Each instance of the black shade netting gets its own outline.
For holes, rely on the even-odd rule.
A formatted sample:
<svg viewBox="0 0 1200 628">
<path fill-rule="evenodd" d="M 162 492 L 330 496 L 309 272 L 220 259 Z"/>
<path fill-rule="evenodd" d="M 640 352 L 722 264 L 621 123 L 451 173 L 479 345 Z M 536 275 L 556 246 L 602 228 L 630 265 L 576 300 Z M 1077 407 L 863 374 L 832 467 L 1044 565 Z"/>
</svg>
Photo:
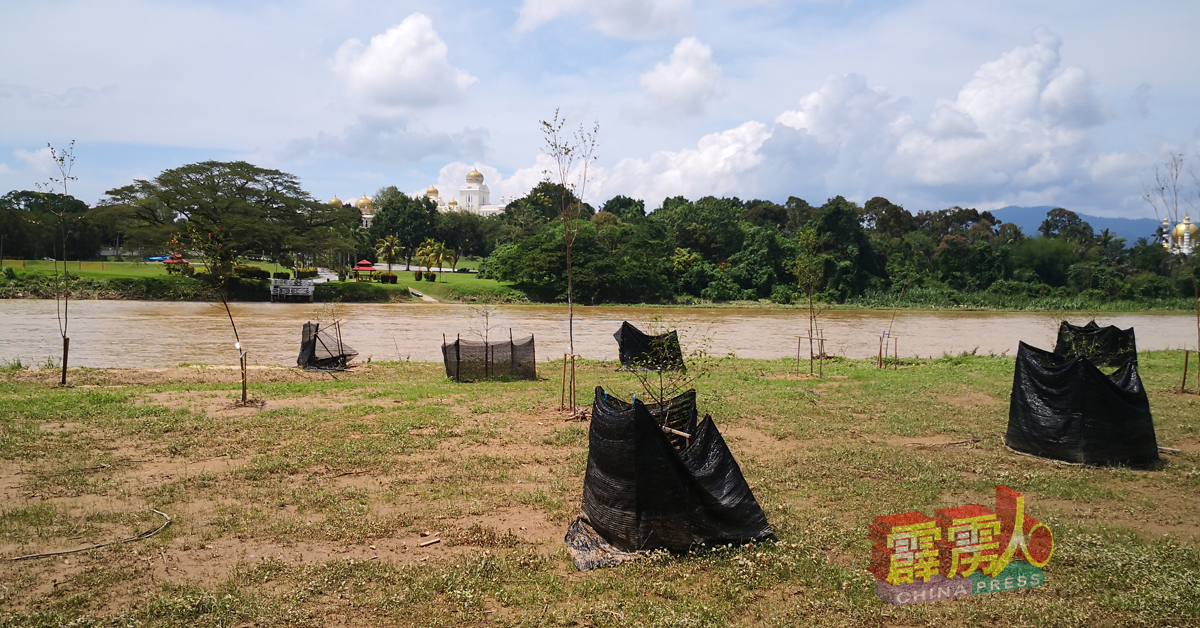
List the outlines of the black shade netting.
<svg viewBox="0 0 1200 628">
<path fill-rule="evenodd" d="M 1160 458 L 1147 395 L 1137 371 L 1137 360 L 1129 359 L 1112 375 L 1106 375 L 1086 358 L 1068 358 L 1032 347 L 1022 342 L 1017 355 L 1005 443 L 1014 450 L 1042 457 L 1091 465 L 1124 465 L 1136 467 L 1150 466 Z"/>
<path fill-rule="evenodd" d="M 646 334 L 625 320 L 614 335 L 619 347 L 619 356 L 622 367 L 631 370 L 644 370 L 660 372 L 686 370 L 677 332 L 673 331 L 655 336 Z"/>
<path fill-rule="evenodd" d="M 358 355 L 357 351 L 342 341 L 340 329 L 340 325 L 336 324 L 322 329 L 318 323 L 307 322 L 303 325 L 301 346 L 297 361 L 297 365 L 302 368 L 325 369 L 334 369 L 345 368 L 352 359 Z"/>
<path fill-rule="evenodd" d="M 458 381 L 478 380 L 492 378 L 537 379 L 534 337 L 531 335 L 523 339 L 485 342 L 459 339 L 442 345 L 442 350 L 447 376 Z"/>
<path fill-rule="evenodd" d="M 597 386 L 591 421 L 588 461 L 584 484 L 582 508 L 584 520 L 615 549 L 626 552 L 664 548 L 678 553 L 702 545 L 738 544 L 776 539 L 764 514 L 710 415 L 701 420 L 686 448 L 677 452 L 645 404 L 635 399 L 632 404 L 620 403 Z"/>
<path fill-rule="evenodd" d="M 675 397 L 660 403 L 642 404 L 660 426 L 666 427 L 679 432 L 684 432 L 690 435 L 696 433 L 698 418 L 698 414 L 696 401 L 697 395 L 695 390 L 690 390 Z M 606 404 L 620 412 L 632 410 L 632 404 L 604 392 Z M 688 438 L 668 431 L 665 435 L 677 451 L 687 447 Z M 635 395 L 634 401 L 641 402 Z"/>
<path fill-rule="evenodd" d="M 1136 341 L 1133 327 L 1123 330 L 1114 326 L 1100 327 L 1094 320 L 1083 326 L 1075 326 L 1064 320 L 1060 325 L 1054 353 L 1069 358 L 1079 357 L 1086 358 L 1096 365 L 1120 366 L 1130 359 L 1136 359 Z"/>
</svg>

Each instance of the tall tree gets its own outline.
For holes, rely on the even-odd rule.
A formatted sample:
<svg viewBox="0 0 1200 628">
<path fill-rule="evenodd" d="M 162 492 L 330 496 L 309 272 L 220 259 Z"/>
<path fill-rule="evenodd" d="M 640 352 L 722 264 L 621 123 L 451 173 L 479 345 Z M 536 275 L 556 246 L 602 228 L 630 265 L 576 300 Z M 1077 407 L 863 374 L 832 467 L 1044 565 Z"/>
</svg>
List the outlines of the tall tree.
<svg viewBox="0 0 1200 628">
<path fill-rule="evenodd" d="M 416 251 L 426 239 L 435 235 L 437 226 L 438 212 L 436 202 L 424 196 L 411 197 L 391 186 L 379 191 L 374 198 L 376 213 L 369 232 L 375 240 L 382 239 L 389 235 L 395 236 L 405 248 L 405 256 L 406 270 L 411 269 L 411 262 Z"/>
<path fill-rule="evenodd" d="M 245 162 L 206 161 L 164 171 L 152 180 L 136 180 L 133 184 L 108 191 L 103 204 L 128 207 L 143 229 L 166 240 L 176 236 L 188 237 L 192 233 L 207 234 L 219 231 L 223 239 L 222 260 L 232 260 L 250 253 L 264 253 L 277 256 L 289 251 L 310 251 L 328 244 L 331 233 L 348 240 L 359 219 L 353 207 L 330 206 L 315 199 L 301 187 L 296 176 L 276 170 L 261 168 Z"/>
</svg>

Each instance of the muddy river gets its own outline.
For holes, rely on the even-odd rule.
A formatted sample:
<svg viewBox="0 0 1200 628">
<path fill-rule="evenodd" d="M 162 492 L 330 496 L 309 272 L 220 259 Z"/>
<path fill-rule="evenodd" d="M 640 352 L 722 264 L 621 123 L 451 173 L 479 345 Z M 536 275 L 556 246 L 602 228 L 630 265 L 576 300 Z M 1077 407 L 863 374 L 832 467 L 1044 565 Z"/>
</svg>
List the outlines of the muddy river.
<svg viewBox="0 0 1200 628">
<path fill-rule="evenodd" d="M 344 342 L 360 351 L 360 359 L 440 361 L 442 336 L 474 338 L 487 326 L 492 339 L 535 335 L 539 361 L 560 358 L 567 349 L 567 311 L 565 306 L 516 305 L 496 306 L 485 323 L 478 306 L 441 304 L 343 304 L 333 313 L 316 304 L 241 303 L 232 306 L 242 343 L 248 350 L 252 364 L 294 365 L 303 322 L 340 317 Z M 167 367 L 187 363 L 234 364 L 237 355 L 228 317 L 219 305 L 191 302 L 77 301 L 70 305 L 71 367 Z M 880 333 L 890 327 L 901 356 L 938 356 L 976 350 L 981 353 L 1014 354 L 1019 340 L 1051 349 L 1062 313 L 906 311 L 893 312 L 868 310 L 835 310 L 820 315 L 827 353 L 857 358 L 877 355 Z M 806 311 L 775 309 L 576 307 L 575 351 L 586 358 L 617 359 L 617 347 L 612 335 L 625 319 L 646 330 L 679 328 L 685 352 L 703 347 L 709 354 L 757 358 L 795 357 L 798 336 L 807 334 Z M 61 358 L 61 343 L 53 300 L 0 300 L 0 360 L 39 365 Z M 1100 324 L 1136 328 L 1139 349 L 1195 348 L 1196 324 L 1192 313 L 1127 313 L 1098 316 Z M 1071 313 L 1067 319 L 1080 325 L 1092 317 L 1084 313 Z"/>
</svg>

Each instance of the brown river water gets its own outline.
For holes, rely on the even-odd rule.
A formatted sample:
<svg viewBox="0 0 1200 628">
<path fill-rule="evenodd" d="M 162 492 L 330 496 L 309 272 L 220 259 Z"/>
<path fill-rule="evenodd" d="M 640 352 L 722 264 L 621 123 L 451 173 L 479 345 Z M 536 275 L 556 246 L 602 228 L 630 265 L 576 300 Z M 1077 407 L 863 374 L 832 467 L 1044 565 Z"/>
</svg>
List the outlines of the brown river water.
<svg viewBox="0 0 1200 628">
<path fill-rule="evenodd" d="M 235 364 L 238 358 L 229 321 L 221 305 L 195 302 L 73 301 L 70 306 L 71 367 L 161 368 L 183 364 Z M 831 310 L 820 314 L 828 354 L 859 358 L 877 355 L 881 331 L 891 328 L 902 357 L 933 356 L 976 350 L 982 354 L 1015 354 L 1019 340 L 1052 350 L 1061 313 L 1002 312 L 897 311 L 867 310 Z M 796 357 L 798 336 L 807 334 L 806 311 L 798 309 L 577 307 L 575 311 L 575 351 L 584 358 L 616 360 L 618 350 L 612 335 L 625 319 L 647 331 L 677 327 L 686 352 L 703 347 L 709 354 L 768 359 Z M 484 327 L 477 308 L 464 304 L 344 304 L 339 306 L 344 341 L 360 352 L 359 360 L 441 361 L 442 336 L 476 338 L 472 331 Z M 321 304 L 240 303 L 231 305 L 242 342 L 254 365 L 295 365 L 303 322 L 320 318 Z M 0 360 L 39 365 L 62 358 L 54 300 L 0 300 Z M 567 350 L 567 310 L 565 306 L 497 305 L 490 318 L 491 339 L 534 335 L 539 360 L 559 359 Z M 1196 328 L 1194 313 L 1123 313 L 1097 316 L 1100 325 L 1134 326 L 1140 350 L 1195 348 Z M 1067 313 L 1066 318 L 1079 325 L 1092 318 L 1086 313 Z"/>
</svg>

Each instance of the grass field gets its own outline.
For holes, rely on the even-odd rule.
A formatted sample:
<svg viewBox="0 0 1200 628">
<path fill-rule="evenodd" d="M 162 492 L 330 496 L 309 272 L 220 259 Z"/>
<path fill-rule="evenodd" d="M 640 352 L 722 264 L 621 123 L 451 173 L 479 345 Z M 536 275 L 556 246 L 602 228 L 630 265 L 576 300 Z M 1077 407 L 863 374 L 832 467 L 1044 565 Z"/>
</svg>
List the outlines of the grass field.
<svg viewBox="0 0 1200 628">
<path fill-rule="evenodd" d="M 178 276 L 169 277 L 163 264 L 126 262 L 68 262 L 68 268 L 73 276 L 83 277 L 85 281 L 72 284 L 77 298 L 137 299 L 156 298 L 169 300 L 211 298 L 205 289 L 208 284 Z M 527 300 L 524 294 L 495 280 L 483 279 L 472 273 L 438 273 L 436 282 L 416 281 L 411 271 L 405 272 L 402 266 L 393 270 L 398 276 L 397 284 L 387 285 L 376 282 L 336 282 L 328 286 L 318 288 L 318 299 L 337 296 L 346 301 L 410 301 L 409 286 L 440 301 L 522 302 Z M 14 297 L 18 295 L 47 298 L 53 296 L 48 283 L 54 272 L 54 263 L 47 261 L 20 261 L 6 260 L 5 265 L 17 269 L 18 277 L 12 284 L 0 274 L 0 295 Z M 264 282 L 251 295 L 235 293 L 234 298 L 266 300 L 270 297 Z M 175 291 L 156 286 L 163 281 Z M 151 289 L 145 284 L 156 284 Z M 262 266 L 272 271 L 272 266 Z"/>
<path fill-rule="evenodd" d="M 1200 396 L 1175 394 L 1183 356 L 1162 351 L 1140 357 L 1161 445 L 1182 450 L 1157 471 L 1077 467 L 1016 455 L 1002 447 L 1013 368 L 1012 358 L 964 356 L 909 363 L 894 371 L 875 370 L 873 361 L 832 360 L 821 380 L 797 376 L 792 361 L 721 360 L 700 383 L 700 411 L 713 414 L 782 543 L 675 556 L 661 553 L 614 568 L 576 572 L 563 549 L 563 531 L 578 511 L 587 452 L 587 423 L 568 422 L 558 408 L 560 363 L 541 364 L 541 381 L 454 384 L 437 364 L 375 363 L 333 376 L 272 367 L 251 371 L 252 408 L 236 406 L 238 371 L 222 366 L 183 367 L 162 371 L 72 370 L 73 388 L 58 389 L 54 372 L 7 369 L 0 376 L 0 557 L 69 549 L 152 531 L 164 521 L 152 508 L 173 517 L 171 526 L 147 540 L 62 557 L 0 562 L 0 626 L 350 626 L 385 625 L 440 626 L 1179 626 L 1200 624 L 1200 427 Z M 999 482 L 1027 495 L 1029 513 L 1052 526 L 1057 544 L 1045 587 L 895 608 L 874 598 L 866 528 L 873 516 L 975 503 L 989 505 Z M 639 387 L 610 363 L 585 363 L 579 373 L 584 398 L 597 383 L 627 398 Z"/>
<path fill-rule="evenodd" d="M 166 268 L 162 263 L 144 262 L 130 262 L 68 261 L 66 265 L 71 274 L 91 278 L 138 277 L 167 276 Z M 55 269 L 55 262 L 38 260 L 5 260 L 4 265 L 18 270 L 33 271 L 45 274 L 53 274 Z M 63 263 L 58 261 L 57 265 L 60 274 L 63 270 Z"/>
</svg>

